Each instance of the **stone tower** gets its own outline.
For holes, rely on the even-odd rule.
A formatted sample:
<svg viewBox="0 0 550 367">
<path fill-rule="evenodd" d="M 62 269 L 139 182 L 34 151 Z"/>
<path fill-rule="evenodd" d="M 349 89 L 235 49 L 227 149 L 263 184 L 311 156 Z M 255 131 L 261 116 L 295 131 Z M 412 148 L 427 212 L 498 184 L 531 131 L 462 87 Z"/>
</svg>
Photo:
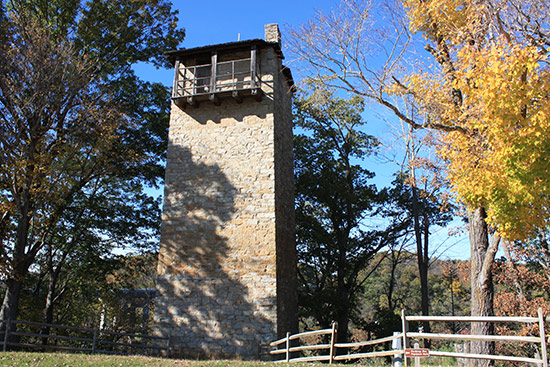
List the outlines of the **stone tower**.
<svg viewBox="0 0 550 367">
<path fill-rule="evenodd" d="M 294 220 L 291 96 L 294 88 L 290 70 L 283 65 L 279 31 L 276 24 L 266 25 L 266 40 L 258 39 L 173 51 L 168 56 L 175 68 L 166 170 L 165 193 L 158 271 L 158 292 L 155 314 L 156 334 L 171 335 L 174 355 L 203 358 L 258 358 L 261 345 L 297 328 L 296 259 Z"/>
</svg>

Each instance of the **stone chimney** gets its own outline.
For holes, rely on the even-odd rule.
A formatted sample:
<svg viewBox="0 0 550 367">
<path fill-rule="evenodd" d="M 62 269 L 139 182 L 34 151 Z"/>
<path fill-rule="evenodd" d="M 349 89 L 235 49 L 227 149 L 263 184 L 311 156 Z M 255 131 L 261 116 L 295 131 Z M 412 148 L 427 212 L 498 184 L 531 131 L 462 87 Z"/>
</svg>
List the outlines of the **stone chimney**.
<svg viewBox="0 0 550 367">
<path fill-rule="evenodd" d="M 277 44 L 281 45 L 281 34 L 277 23 L 272 23 L 274 24 L 266 24 L 264 28 L 265 28 L 265 41 L 275 43 L 279 43 Z"/>
</svg>

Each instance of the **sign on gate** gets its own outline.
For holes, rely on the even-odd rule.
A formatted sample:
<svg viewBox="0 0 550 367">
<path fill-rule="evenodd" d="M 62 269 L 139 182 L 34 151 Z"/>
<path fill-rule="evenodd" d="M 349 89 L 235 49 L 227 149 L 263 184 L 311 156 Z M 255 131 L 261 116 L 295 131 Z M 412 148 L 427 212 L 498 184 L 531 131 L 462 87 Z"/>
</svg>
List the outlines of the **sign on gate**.
<svg viewBox="0 0 550 367">
<path fill-rule="evenodd" d="M 415 348 L 413 349 L 405 349 L 405 356 L 408 357 L 429 357 L 429 349 L 423 348 Z"/>
</svg>

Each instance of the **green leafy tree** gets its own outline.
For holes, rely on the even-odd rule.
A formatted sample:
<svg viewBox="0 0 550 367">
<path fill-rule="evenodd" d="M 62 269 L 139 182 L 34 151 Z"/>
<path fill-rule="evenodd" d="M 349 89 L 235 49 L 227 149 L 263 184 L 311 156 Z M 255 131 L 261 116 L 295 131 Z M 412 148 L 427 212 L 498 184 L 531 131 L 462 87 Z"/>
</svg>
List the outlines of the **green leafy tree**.
<svg viewBox="0 0 550 367">
<path fill-rule="evenodd" d="M 68 212 L 78 213 L 77 202 L 99 213 L 103 210 L 99 204 L 105 198 L 121 198 L 126 189 L 134 194 L 126 197 L 134 202 L 125 208 L 129 211 L 141 210 L 139 192 L 149 185 L 155 185 L 162 173 L 161 161 L 166 137 L 166 88 L 160 85 L 145 83 L 133 74 L 132 65 L 138 62 L 150 62 L 157 66 L 165 65 L 163 50 L 175 48 L 185 34 L 176 29 L 176 13 L 172 11 L 170 3 L 162 0 L 124 0 L 56 1 L 20 0 L 3 2 L 0 7 L 0 170 L 0 251 L 6 290 L 0 314 L 0 318 L 16 319 L 23 282 L 37 257 L 67 243 L 56 239 L 56 234 L 68 220 L 77 226 L 79 217 L 66 218 Z M 123 222 L 107 217 L 103 226 L 106 233 L 117 232 L 116 226 Z"/>
<path fill-rule="evenodd" d="M 428 181 L 414 178 L 414 172 L 419 170 L 412 170 L 412 174 L 408 172 L 402 172 L 398 174 L 391 187 L 387 190 L 388 204 L 383 210 L 386 216 L 403 217 L 401 221 L 406 224 L 414 239 L 421 295 L 421 311 L 423 316 L 429 316 L 430 295 L 430 289 L 428 281 L 428 274 L 431 261 L 430 254 L 430 234 L 434 227 L 445 227 L 452 219 L 451 211 L 452 207 L 438 196 L 439 192 L 437 185 L 430 185 Z M 430 326 L 428 322 L 423 322 L 424 332 L 430 332 Z M 393 251 L 391 256 L 396 256 Z M 390 282 L 390 290 L 392 285 Z"/>
<path fill-rule="evenodd" d="M 397 246 L 389 246 L 387 253 L 378 253 L 380 262 L 366 280 L 360 296 L 361 307 L 356 326 L 367 332 L 370 339 L 386 337 L 401 329 L 401 310 L 406 309 L 408 313 L 416 314 L 421 311 L 420 283 L 418 279 L 418 273 L 415 267 L 415 254 L 406 249 L 410 244 L 410 235 L 406 235 L 401 241 L 397 242 Z"/>
<path fill-rule="evenodd" d="M 315 90 L 311 95 L 296 102 L 295 125 L 298 133 L 295 137 L 295 151 L 296 208 L 300 290 L 300 301 L 302 317 L 312 317 L 320 327 L 328 327 L 333 320 L 339 322 L 339 340 L 344 340 L 348 337 L 349 322 L 357 308 L 357 297 L 367 275 L 363 272 L 380 249 L 401 236 L 403 227 L 397 225 L 386 228 L 371 225 L 368 220 L 375 216 L 383 203 L 382 197 L 370 181 L 375 175 L 364 168 L 362 161 L 375 152 L 378 143 L 376 139 L 364 132 L 365 123 L 361 116 L 364 106 L 362 98 L 343 99 L 333 96 L 332 92 L 325 90 Z"/>
<path fill-rule="evenodd" d="M 43 322 L 52 323 L 56 318 L 55 308 L 63 301 L 63 310 L 68 309 L 74 298 L 74 292 L 81 286 L 77 277 L 85 276 L 81 268 L 93 268 L 94 261 L 101 263 L 110 258 L 113 248 L 123 248 L 154 252 L 158 233 L 160 214 L 158 201 L 142 193 L 140 185 L 131 190 L 128 184 L 118 189 L 100 179 L 94 195 L 82 195 L 83 202 L 76 197 L 64 212 L 57 226 L 49 237 L 43 250 L 38 254 L 37 261 L 46 287 L 43 314 Z M 104 266 L 94 270 L 100 274 L 110 268 Z M 72 297 L 66 298 L 66 294 L 72 294 Z M 47 334 L 49 330 L 46 328 L 43 333 Z M 118 180 L 113 183 L 121 184 Z M 97 289 L 102 287 L 99 283 Z"/>
</svg>

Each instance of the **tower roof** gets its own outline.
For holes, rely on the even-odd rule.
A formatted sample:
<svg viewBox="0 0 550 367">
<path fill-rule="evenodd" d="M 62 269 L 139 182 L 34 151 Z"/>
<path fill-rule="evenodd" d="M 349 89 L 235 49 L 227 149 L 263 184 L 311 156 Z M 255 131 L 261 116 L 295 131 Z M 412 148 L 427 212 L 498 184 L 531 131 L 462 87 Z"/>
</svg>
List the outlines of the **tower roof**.
<svg viewBox="0 0 550 367">
<path fill-rule="evenodd" d="M 280 58 L 284 59 L 281 49 L 280 44 L 275 42 L 270 42 L 260 39 L 253 39 L 251 40 L 240 41 L 197 47 L 188 49 L 184 48 L 177 50 L 168 51 L 165 53 L 169 61 L 174 65 L 177 58 L 178 59 L 183 59 L 190 56 L 195 56 L 199 54 L 208 54 L 214 51 L 234 51 L 242 49 L 248 49 L 252 46 L 256 46 L 258 48 L 263 48 L 272 47 Z"/>
</svg>

